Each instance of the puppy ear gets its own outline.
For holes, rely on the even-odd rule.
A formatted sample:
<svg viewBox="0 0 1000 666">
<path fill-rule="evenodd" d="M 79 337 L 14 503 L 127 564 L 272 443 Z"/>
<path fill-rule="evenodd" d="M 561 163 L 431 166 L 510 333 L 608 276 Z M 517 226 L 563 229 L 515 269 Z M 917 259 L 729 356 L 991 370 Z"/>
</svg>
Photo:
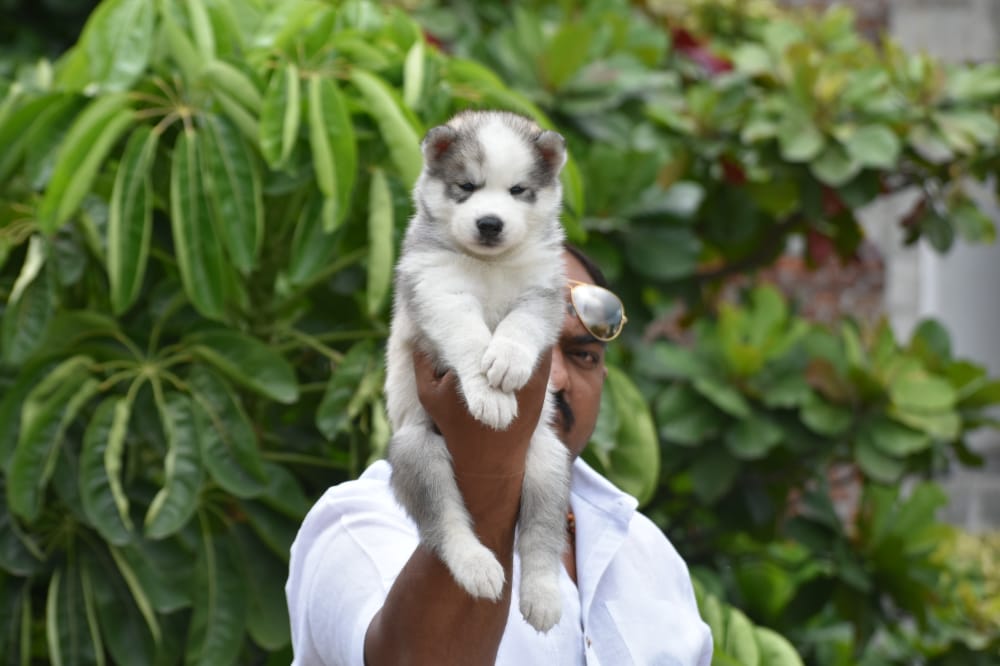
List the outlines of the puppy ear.
<svg viewBox="0 0 1000 666">
<path fill-rule="evenodd" d="M 561 170 L 565 163 L 567 158 L 565 141 L 561 134 L 554 131 L 546 130 L 541 132 L 535 140 L 535 144 L 543 161 L 550 172 L 556 175 Z"/>
<path fill-rule="evenodd" d="M 452 128 L 445 125 L 440 125 L 429 130 L 422 141 L 421 146 L 425 161 L 429 163 L 437 161 L 447 153 L 458 137 L 458 133 Z"/>
</svg>

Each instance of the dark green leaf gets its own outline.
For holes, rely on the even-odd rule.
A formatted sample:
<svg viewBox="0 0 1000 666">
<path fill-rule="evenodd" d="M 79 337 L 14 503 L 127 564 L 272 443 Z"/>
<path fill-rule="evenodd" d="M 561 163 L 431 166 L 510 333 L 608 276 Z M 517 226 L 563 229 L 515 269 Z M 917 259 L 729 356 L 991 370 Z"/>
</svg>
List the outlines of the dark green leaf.
<svg viewBox="0 0 1000 666">
<path fill-rule="evenodd" d="M 123 545 L 132 539 L 133 527 L 129 511 L 129 501 L 123 489 L 122 472 L 125 444 L 131 410 L 131 406 L 125 398 L 115 396 L 105 398 L 91 418 L 84 435 L 83 449 L 80 456 L 79 473 L 80 502 L 86 516 L 105 539 L 116 545 Z"/>
<path fill-rule="evenodd" d="M 205 149 L 200 151 L 205 178 L 204 185 L 215 225 L 233 264 L 242 274 L 249 274 L 255 266 L 263 236 L 264 218 L 260 170 L 257 159 L 230 121 L 221 116 L 210 116 L 204 124 Z"/>
<path fill-rule="evenodd" d="M 326 438 L 332 439 L 344 428 L 357 413 L 351 413 L 349 408 L 366 376 L 376 371 L 381 365 L 381 361 L 370 342 L 360 342 L 351 347 L 334 371 L 331 376 L 316 414 L 316 425 Z"/>
<path fill-rule="evenodd" d="M 323 206 L 323 199 L 316 197 L 308 202 L 303 208 L 296 225 L 291 245 L 291 254 L 288 267 L 288 277 L 292 284 L 297 285 L 307 284 L 325 269 L 334 260 L 340 237 L 337 233 L 327 233 L 324 229 L 322 210 Z"/>
<path fill-rule="evenodd" d="M 745 418 L 750 415 L 751 409 L 744 396 L 737 388 L 714 378 L 706 376 L 694 378 L 692 385 L 695 390 L 710 401 L 717 407 L 728 414 L 737 418 Z"/>
<path fill-rule="evenodd" d="M 851 410 L 836 404 L 827 401 L 814 392 L 800 410 L 800 416 L 804 424 L 818 434 L 835 437 L 844 433 L 850 426 L 854 418 Z"/>
<path fill-rule="evenodd" d="M 625 239 L 627 260 L 639 273 L 645 277 L 657 280 L 670 281 L 690 276 L 696 268 L 702 245 L 698 237 L 689 228 L 659 225 L 654 227 L 638 228 L 634 227 Z"/>
<path fill-rule="evenodd" d="M 266 478 L 258 447 L 256 435 L 237 395 L 217 376 L 202 366 L 194 366 L 189 379 L 194 404 L 202 461 L 212 477 L 220 486 L 233 495 L 244 498 L 257 496 L 264 491 Z"/>
<path fill-rule="evenodd" d="M 100 4 L 88 20 L 81 35 L 79 44 L 84 50 L 92 81 L 98 83 L 104 91 L 126 91 L 144 73 L 155 45 L 153 34 L 155 7 L 146 0 L 109 0 Z"/>
<path fill-rule="evenodd" d="M 694 492 L 698 499 L 708 505 L 713 504 L 730 490 L 739 470 L 739 462 L 724 450 L 720 450 L 698 457 L 691 466 L 690 472 L 692 479 Z"/>
<path fill-rule="evenodd" d="M 131 134 L 118 169 L 112 193 L 107 233 L 107 265 L 113 310 L 117 315 L 125 312 L 136 299 L 142 286 L 151 239 L 153 202 L 152 183 L 152 171 L 159 135 L 147 126 L 142 126 Z"/>
<path fill-rule="evenodd" d="M 604 390 L 618 416 L 618 429 L 615 446 L 611 451 L 609 457 L 610 466 L 605 471 L 614 483 L 637 499 L 642 506 L 650 500 L 656 488 L 659 476 L 660 457 L 656 431 L 645 399 L 625 373 L 616 367 L 608 365 Z"/>
<path fill-rule="evenodd" d="M 782 441 L 784 433 L 781 427 L 765 414 L 759 413 L 754 413 L 748 417 L 740 420 L 726 432 L 725 443 L 729 451 L 739 459 L 748 460 L 755 460 L 765 456 Z"/>
<path fill-rule="evenodd" d="M 301 108 L 299 70 L 295 64 L 289 62 L 273 73 L 265 93 L 260 118 L 260 144 L 263 155 L 272 169 L 282 168 L 290 156 L 296 142 L 301 121 Z"/>
<path fill-rule="evenodd" d="M 317 183 L 325 198 L 334 201 L 335 214 L 324 222 L 324 230 L 328 233 L 334 230 L 345 218 L 349 208 L 357 171 L 357 151 L 352 120 L 347 108 L 343 95 L 334 81 L 314 74 L 308 84 L 310 143 Z"/>
<path fill-rule="evenodd" d="M 247 587 L 247 629 L 254 642 L 266 650 L 275 651 L 290 643 L 289 618 L 283 583 L 287 577 L 288 564 L 273 554 L 249 531 L 243 529 L 235 532 L 236 541 L 239 545 L 238 551 L 248 580 L 258 581 L 258 583 Z"/>
<path fill-rule="evenodd" d="M 56 570 L 50 579 L 46 601 L 45 627 L 47 648 L 53 664 L 88 664 L 97 662 L 99 655 L 103 663 L 103 646 L 96 617 L 89 613 L 85 599 L 81 568 L 72 559 L 69 565 Z"/>
<path fill-rule="evenodd" d="M 204 316 L 214 319 L 222 319 L 225 296 L 225 266 L 221 242 L 209 215 L 209 210 L 199 171 L 199 134 L 194 131 L 184 131 L 179 133 L 174 147 L 170 180 L 170 193 L 171 219 L 175 252 L 182 281 L 192 304 Z"/>
<path fill-rule="evenodd" d="M 718 434 L 726 418 L 708 401 L 686 384 L 674 384 L 665 390 L 657 399 L 654 407 L 660 435 L 664 440 L 683 445 L 696 445 Z"/>
<path fill-rule="evenodd" d="M 241 647 L 246 624 L 247 607 L 246 588 L 242 577 L 243 572 L 234 553 L 234 539 L 229 534 L 215 534 L 203 526 L 196 566 L 195 596 L 186 652 L 185 663 L 194 666 L 216 666 L 235 663 Z"/>
<path fill-rule="evenodd" d="M 199 457 L 199 444 L 194 412 L 191 400 L 186 394 L 170 393 L 164 398 L 158 398 L 157 403 L 161 424 L 168 448 L 164 466 L 164 479 L 161 487 L 148 508 L 145 518 L 145 535 L 151 539 L 161 539 L 178 531 L 191 519 L 198 507 L 203 478 Z"/>
<path fill-rule="evenodd" d="M 880 417 L 864 425 L 858 434 L 859 440 L 864 440 L 869 445 L 885 454 L 896 457 L 906 457 L 923 451 L 931 445 L 931 440 L 927 433 L 912 429 L 884 417 Z"/>
<path fill-rule="evenodd" d="M 294 369 L 282 355 L 261 341 L 232 329 L 214 329 L 193 334 L 187 338 L 192 352 L 212 365 L 238 383 L 264 396 L 285 404 L 290 404 L 297 400 L 299 393 Z"/>
<path fill-rule="evenodd" d="M 868 476 L 877 481 L 889 484 L 897 482 L 905 470 L 905 463 L 881 452 L 869 438 L 859 438 L 856 443 L 854 454 L 855 460 L 863 472 Z"/>
<path fill-rule="evenodd" d="M 121 664 L 153 664 L 156 641 L 119 569 L 110 555 L 103 551 L 86 557 L 82 563 L 85 579 L 89 581 L 94 597 L 98 620 L 105 645 L 112 658 L 110 663 Z"/>
<path fill-rule="evenodd" d="M 97 391 L 98 382 L 90 376 L 91 359 L 84 356 L 75 356 L 63 362 L 31 390 L 22 407 L 21 426 L 17 446 L 7 468 L 7 499 L 13 512 L 29 522 L 34 521 L 41 510 L 42 496 L 55 468 L 63 435 L 81 408 Z"/>
</svg>

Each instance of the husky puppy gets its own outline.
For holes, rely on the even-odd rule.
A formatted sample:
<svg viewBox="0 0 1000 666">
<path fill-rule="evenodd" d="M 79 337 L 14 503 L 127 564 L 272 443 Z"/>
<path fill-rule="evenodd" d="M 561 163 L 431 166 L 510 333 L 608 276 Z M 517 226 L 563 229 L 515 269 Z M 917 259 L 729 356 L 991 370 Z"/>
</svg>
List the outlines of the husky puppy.
<svg viewBox="0 0 1000 666">
<path fill-rule="evenodd" d="M 459 584 L 473 596 L 497 600 L 501 596 L 506 574 L 492 552 L 478 540 L 454 478 L 449 451 L 418 400 L 412 356 L 415 349 L 431 354 L 439 367 L 454 371 L 468 409 L 476 419 L 496 429 L 506 429 L 517 414 L 515 391 L 527 383 L 543 350 L 556 341 L 565 315 L 565 280 L 562 256 L 563 231 L 558 219 L 561 203 L 559 175 L 567 157 L 562 136 L 516 114 L 493 111 L 466 111 L 428 132 L 421 144 L 425 164 L 413 192 L 416 211 L 410 221 L 395 275 L 395 300 L 387 351 L 386 400 L 392 435 L 388 449 L 394 494 L 418 526 L 421 541 L 437 553 Z M 559 581 L 569 491 L 570 457 L 550 426 L 554 407 L 548 394 L 528 451 L 516 541 L 521 564 L 520 611 L 527 621 L 539 631 L 548 631 L 561 617 Z"/>
</svg>

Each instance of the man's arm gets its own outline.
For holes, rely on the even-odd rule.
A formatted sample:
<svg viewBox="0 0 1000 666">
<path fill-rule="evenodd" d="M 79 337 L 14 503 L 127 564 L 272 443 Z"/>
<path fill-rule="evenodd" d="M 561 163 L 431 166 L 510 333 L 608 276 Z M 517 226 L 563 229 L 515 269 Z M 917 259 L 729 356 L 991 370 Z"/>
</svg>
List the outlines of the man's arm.
<svg viewBox="0 0 1000 666">
<path fill-rule="evenodd" d="M 496 554 L 506 573 L 502 598 L 497 602 L 474 598 L 461 588 L 434 552 L 419 544 L 390 589 L 385 602 L 370 624 L 364 644 L 367 666 L 418 664 L 493 664 L 507 621 L 510 606 L 514 535 L 518 515 L 526 452 L 539 418 L 549 376 L 551 353 L 546 352 L 525 387 L 518 393 L 519 415 L 507 430 L 497 432 L 471 418 L 461 398 L 452 372 L 435 378 L 433 364 L 421 354 L 414 357 L 421 402 L 447 442 L 458 483 L 479 539 Z"/>
</svg>

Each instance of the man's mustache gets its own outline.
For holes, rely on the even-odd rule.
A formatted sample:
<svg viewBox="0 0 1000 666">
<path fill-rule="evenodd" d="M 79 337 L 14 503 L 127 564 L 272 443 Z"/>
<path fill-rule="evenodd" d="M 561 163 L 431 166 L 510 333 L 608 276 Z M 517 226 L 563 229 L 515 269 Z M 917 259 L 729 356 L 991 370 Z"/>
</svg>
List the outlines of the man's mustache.
<svg viewBox="0 0 1000 666">
<path fill-rule="evenodd" d="M 572 430 L 575 422 L 575 417 L 562 389 L 553 393 L 555 406 L 560 416 L 560 423 L 564 432 L 568 432 Z"/>
</svg>

